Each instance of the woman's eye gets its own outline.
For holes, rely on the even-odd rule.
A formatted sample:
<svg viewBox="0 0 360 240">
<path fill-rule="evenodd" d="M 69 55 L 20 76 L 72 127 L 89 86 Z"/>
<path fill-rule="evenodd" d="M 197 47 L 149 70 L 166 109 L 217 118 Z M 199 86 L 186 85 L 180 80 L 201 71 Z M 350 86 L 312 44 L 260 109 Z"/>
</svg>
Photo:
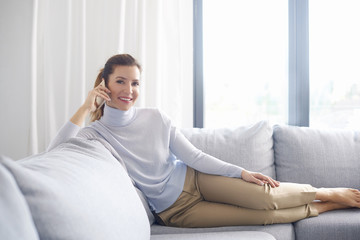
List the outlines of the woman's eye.
<svg viewBox="0 0 360 240">
<path fill-rule="evenodd" d="M 117 83 L 122 84 L 125 82 L 122 80 L 118 80 Z"/>
<path fill-rule="evenodd" d="M 133 82 L 133 86 L 139 86 L 140 85 L 139 82 Z"/>
</svg>

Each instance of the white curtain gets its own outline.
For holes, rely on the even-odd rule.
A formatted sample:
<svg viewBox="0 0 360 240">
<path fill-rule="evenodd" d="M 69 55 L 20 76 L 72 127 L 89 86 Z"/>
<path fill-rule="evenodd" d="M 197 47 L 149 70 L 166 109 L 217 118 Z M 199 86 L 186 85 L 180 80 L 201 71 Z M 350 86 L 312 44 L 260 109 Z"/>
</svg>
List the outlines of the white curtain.
<svg viewBox="0 0 360 240">
<path fill-rule="evenodd" d="M 141 93 L 137 105 L 141 107 L 157 107 L 161 109 L 171 117 L 176 125 L 180 127 L 192 127 L 192 0 L 34 0 L 33 14 L 31 75 L 31 119 L 28 151 L 29 155 L 43 151 L 60 128 L 72 115 L 83 102 L 88 92 L 92 87 L 98 72 L 108 58 L 117 53 L 129 53 L 139 60 L 144 69 L 142 77 Z"/>
</svg>

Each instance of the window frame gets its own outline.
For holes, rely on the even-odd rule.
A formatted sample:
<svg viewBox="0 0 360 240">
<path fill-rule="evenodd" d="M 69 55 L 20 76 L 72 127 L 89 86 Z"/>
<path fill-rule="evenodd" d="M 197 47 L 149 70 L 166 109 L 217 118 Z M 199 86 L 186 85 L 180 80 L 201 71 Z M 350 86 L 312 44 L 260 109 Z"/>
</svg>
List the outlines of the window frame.
<svg viewBox="0 0 360 240">
<path fill-rule="evenodd" d="M 201 129 L 204 125 L 204 96 L 203 91 L 204 93 L 203 84 L 203 14 L 202 16 L 203 9 L 202 0 L 193 0 L 193 19 L 194 23 L 193 30 L 193 42 L 194 46 L 193 55 L 193 63 L 194 67 L 193 70 L 193 95 L 194 93 L 193 100 L 193 126 Z"/>
</svg>

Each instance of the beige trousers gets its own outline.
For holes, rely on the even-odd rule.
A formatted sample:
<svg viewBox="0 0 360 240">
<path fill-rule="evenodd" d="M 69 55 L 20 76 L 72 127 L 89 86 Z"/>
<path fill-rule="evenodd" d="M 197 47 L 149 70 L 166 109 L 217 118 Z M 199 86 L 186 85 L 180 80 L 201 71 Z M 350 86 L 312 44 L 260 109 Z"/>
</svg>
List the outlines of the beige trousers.
<svg viewBox="0 0 360 240">
<path fill-rule="evenodd" d="M 317 216 L 318 212 L 309 205 L 315 198 L 316 191 L 312 186 L 304 184 L 282 183 L 276 188 L 272 188 L 268 185 L 261 186 L 251 183 L 246 182 L 240 179 L 205 174 L 188 167 L 187 170 L 183 191 L 174 204 L 164 211 L 155 215 L 155 217 L 160 224 L 168 226 L 181 227 L 212 227 L 225 226 L 248 225 L 262 225 L 278 223 L 287 223 L 292 222 L 312 216 Z"/>
</svg>

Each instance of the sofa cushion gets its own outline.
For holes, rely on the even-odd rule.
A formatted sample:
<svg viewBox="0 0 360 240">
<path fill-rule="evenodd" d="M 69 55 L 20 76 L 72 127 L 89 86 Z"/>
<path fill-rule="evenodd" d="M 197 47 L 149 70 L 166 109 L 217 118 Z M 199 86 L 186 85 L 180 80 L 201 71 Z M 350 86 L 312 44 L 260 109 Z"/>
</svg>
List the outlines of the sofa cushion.
<svg viewBox="0 0 360 240">
<path fill-rule="evenodd" d="M 39 239 L 34 223 L 31 216 L 29 208 L 24 197 L 18 187 L 15 180 L 11 174 L 0 162 L 0 239 L 12 240 L 16 240 L 20 239 L 25 240 L 35 240 Z M 5 157 L 0 156 L 0 159 L 4 159 Z"/>
<path fill-rule="evenodd" d="M 205 128 L 201 129 L 196 128 L 192 129 L 182 129 L 183 134 L 190 140 L 194 146 L 207 153 L 222 160 L 239 166 L 251 171 L 257 171 L 275 178 L 275 173 L 273 147 L 272 129 L 268 122 L 262 121 L 255 124 L 246 126 L 242 126 L 235 129 L 226 128 L 210 129 Z"/>
<path fill-rule="evenodd" d="M 358 240 L 360 237 L 360 209 L 347 209 L 345 210 L 338 210 L 324 213 L 314 218 L 310 218 L 299 221 L 294 224 L 296 233 L 297 240 L 319 240 L 317 239 L 336 240 L 342 239 L 351 240 Z"/>
<path fill-rule="evenodd" d="M 316 187 L 345 187 L 360 188 L 360 139 L 358 133 L 350 130 L 322 130 L 305 127 L 285 126 L 274 126 L 274 146 L 275 154 L 277 179 L 281 181 L 303 183 L 309 183 Z"/>
<path fill-rule="evenodd" d="M 151 225 L 155 222 L 155 218 L 148 204 L 148 201 L 144 193 L 136 187 L 135 188 L 135 189 L 142 203 L 148 218 L 149 222 L 150 226 Z"/>
<path fill-rule="evenodd" d="M 295 240 L 295 233 L 294 228 L 292 224 L 277 224 L 262 226 L 234 226 L 224 227 L 202 228 L 186 228 L 166 227 L 155 224 L 151 226 L 151 235 L 164 235 L 187 234 L 195 234 L 193 233 L 199 234 L 203 233 L 224 232 L 240 232 L 244 231 L 265 232 L 270 234 L 278 240 Z"/>
<path fill-rule="evenodd" d="M 90 239 L 150 239 L 150 227 L 145 211 L 132 183 L 123 167 L 110 153 L 105 147 L 96 141 L 73 138 L 49 152 L 40 154 L 18 161 L 3 159 L 3 163 L 13 175 L 30 208 L 38 232 L 41 239 Z"/>
<path fill-rule="evenodd" d="M 162 240 L 169 239 L 184 240 L 217 240 L 221 239 L 232 240 L 276 240 L 273 236 L 269 234 L 264 232 L 248 231 L 241 231 L 239 232 L 221 232 L 205 233 L 179 234 L 157 235 L 153 235 L 151 236 L 151 240 Z"/>
</svg>

